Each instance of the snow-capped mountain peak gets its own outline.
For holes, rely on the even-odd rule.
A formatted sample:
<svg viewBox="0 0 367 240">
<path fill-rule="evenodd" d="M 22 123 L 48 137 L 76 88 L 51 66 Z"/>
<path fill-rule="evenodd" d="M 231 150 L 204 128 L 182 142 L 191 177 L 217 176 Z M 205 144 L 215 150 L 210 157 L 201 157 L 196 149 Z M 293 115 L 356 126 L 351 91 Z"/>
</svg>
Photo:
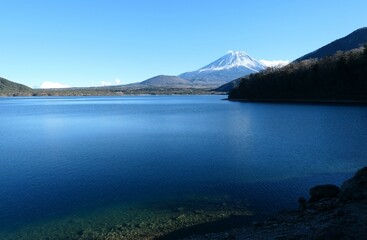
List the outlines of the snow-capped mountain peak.
<svg viewBox="0 0 367 240">
<path fill-rule="evenodd" d="M 266 66 L 260 62 L 250 56 L 245 52 L 241 51 L 229 51 L 227 54 L 206 66 L 198 70 L 199 72 L 208 71 L 216 71 L 229 69 L 239 67 L 244 67 L 254 71 L 255 72 L 257 72 L 266 68 Z"/>
<path fill-rule="evenodd" d="M 179 75 L 179 77 L 183 79 L 188 80 L 194 85 L 211 86 L 219 86 L 230 81 L 253 73 L 257 73 L 269 67 L 280 67 L 283 65 L 283 61 L 267 61 L 263 60 L 259 61 L 255 59 L 250 56 L 245 52 L 241 51 L 230 51 L 225 55 L 206 66 L 199 69 L 195 71 L 186 72 Z"/>
</svg>

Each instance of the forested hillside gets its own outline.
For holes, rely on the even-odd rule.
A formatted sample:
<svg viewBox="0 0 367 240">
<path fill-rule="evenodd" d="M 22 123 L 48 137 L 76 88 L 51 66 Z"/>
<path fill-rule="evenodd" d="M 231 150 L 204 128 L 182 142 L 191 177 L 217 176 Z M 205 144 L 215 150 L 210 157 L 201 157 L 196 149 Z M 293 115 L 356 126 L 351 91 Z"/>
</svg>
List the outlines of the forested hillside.
<svg viewBox="0 0 367 240">
<path fill-rule="evenodd" d="M 308 59 L 317 58 L 323 58 L 327 56 L 331 56 L 335 54 L 335 53 L 339 51 L 343 51 L 343 52 L 362 47 L 367 43 L 367 27 L 362 28 L 358 29 L 357 30 L 342 38 L 336 40 L 316 50 L 301 57 L 294 61 L 300 61 Z"/>
<path fill-rule="evenodd" d="M 32 89 L 24 85 L 16 83 L 0 77 L 0 95 L 5 95 L 9 93 L 15 93 L 13 94 L 20 92 L 28 92 L 32 90 Z"/>
<path fill-rule="evenodd" d="M 318 60 L 316 59 L 310 59 L 299 62 L 295 62 L 280 69 L 269 69 L 263 72 L 255 74 L 242 78 L 238 88 L 233 89 L 229 95 L 229 99 L 262 100 L 291 100 L 289 101 L 303 100 L 367 100 L 367 44 L 364 48 L 360 48 L 346 52 L 337 52 L 335 55 Z"/>
</svg>

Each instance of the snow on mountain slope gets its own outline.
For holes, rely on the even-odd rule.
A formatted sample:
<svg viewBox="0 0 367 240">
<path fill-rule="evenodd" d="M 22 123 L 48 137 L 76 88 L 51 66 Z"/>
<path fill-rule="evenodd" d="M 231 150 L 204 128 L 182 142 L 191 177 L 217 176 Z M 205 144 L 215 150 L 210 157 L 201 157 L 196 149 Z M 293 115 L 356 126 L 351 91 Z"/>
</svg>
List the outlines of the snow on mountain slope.
<svg viewBox="0 0 367 240">
<path fill-rule="evenodd" d="M 271 67 L 280 68 L 285 66 L 291 62 L 287 60 L 276 60 L 272 61 L 266 60 L 260 60 L 258 61 L 267 67 Z"/>
<path fill-rule="evenodd" d="M 267 68 L 267 65 L 264 64 L 248 55 L 248 54 L 242 51 L 229 51 L 227 54 L 218 59 L 206 66 L 199 69 L 195 71 L 183 73 L 178 76 L 191 81 L 196 85 L 204 85 L 219 86 L 232 80 L 252 73 L 256 73 L 263 70 Z"/>
<path fill-rule="evenodd" d="M 266 66 L 260 62 L 254 59 L 244 52 L 242 51 L 229 51 L 227 54 L 217 60 L 202 68 L 198 70 L 199 72 L 206 71 L 216 71 L 228 69 L 238 67 L 244 67 L 249 69 L 253 71 L 258 71 L 264 69 Z"/>
</svg>

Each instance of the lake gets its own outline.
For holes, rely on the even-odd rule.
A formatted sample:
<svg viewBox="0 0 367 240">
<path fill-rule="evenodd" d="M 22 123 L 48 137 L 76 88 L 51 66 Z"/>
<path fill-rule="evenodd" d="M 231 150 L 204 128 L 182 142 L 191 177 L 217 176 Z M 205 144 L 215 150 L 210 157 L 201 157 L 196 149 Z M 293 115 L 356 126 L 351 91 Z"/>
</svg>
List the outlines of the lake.
<svg viewBox="0 0 367 240">
<path fill-rule="evenodd" d="M 297 207 L 297 199 L 301 196 L 307 197 L 308 189 L 316 184 L 329 183 L 340 184 L 358 169 L 367 165 L 367 106 L 230 102 L 222 100 L 226 96 L 123 96 L 119 97 L 88 97 L 0 98 L 0 238 L 5 239 L 62 239 L 69 237 L 106 236 L 110 233 L 124 235 L 125 239 L 134 238 L 148 239 L 184 227 L 237 215 L 254 215 L 277 211 L 283 208 Z"/>
</svg>

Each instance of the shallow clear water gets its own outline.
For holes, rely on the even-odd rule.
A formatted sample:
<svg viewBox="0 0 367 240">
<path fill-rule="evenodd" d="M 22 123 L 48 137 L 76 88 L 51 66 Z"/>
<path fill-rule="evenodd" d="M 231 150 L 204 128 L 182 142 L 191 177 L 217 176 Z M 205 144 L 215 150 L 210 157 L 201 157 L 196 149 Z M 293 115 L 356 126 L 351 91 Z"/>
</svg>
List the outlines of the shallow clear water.
<svg viewBox="0 0 367 240">
<path fill-rule="evenodd" d="M 201 196 L 230 197 L 234 199 L 244 199 L 252 210 L 274 211 L 280 208 L 294 206 L 299 195 L 305 195 L 310 186 L 320 183 L 332 183 L 339 184 L 354 171 L 367 164 L 367 106 L 294 104 L 246 103 L 223 101 L 224 96 L 133 96 L 129 97 L 66 97 L 32 98 L 0 98 L 0 227 L 5 228 L 29 224 L 33 222 L 73 214 L 80 211 L 87 212 L 120 204 L 131 204 L 149 202 L 167 204 L 168 199 L 184 199 L 189 196 Z"/>
</svg>

